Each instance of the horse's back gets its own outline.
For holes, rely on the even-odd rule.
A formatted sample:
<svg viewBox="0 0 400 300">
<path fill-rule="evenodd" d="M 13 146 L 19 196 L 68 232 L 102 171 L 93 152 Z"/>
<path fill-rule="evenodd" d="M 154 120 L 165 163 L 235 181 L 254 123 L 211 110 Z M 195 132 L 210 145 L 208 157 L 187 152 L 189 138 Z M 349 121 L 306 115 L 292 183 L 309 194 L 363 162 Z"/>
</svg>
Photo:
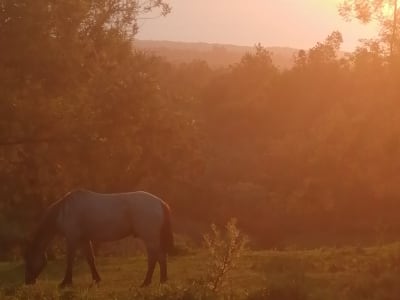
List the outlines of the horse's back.
<svg viewBox="0 0 400 300">
<path fill-rule="evenodd" d="M 109 240 L 119 239 L 129 235 L 134 235 L 144 239 L 155 240 L 160 231 L 164 221 L 164 208 L 166 204 L 159 198 L 149 193 L 143 191 L 124 193 L 106 194 L 98 193 L 86 190 L 78 190 L 68 193 L 64 199 L 63 210 L 64 218 L 60 218 L 64 221 L 64 228 L 67 229 L 83 231 L 90 239 Z"/>
<path fill-rule="evenodd" d="M 142 191 L 122 193 L 103 194 L 85 190 L 81 190 L 74 192 L 73 196 L 78 205 L 82 205 L 86 209 L 92 212 L 98 210 L 108 210 L 123 213 L 129 212 L 133 218 L 138 217 L 144 214 L 147 218 L 153 215 L 161 217 L 162 215 L 162 209 L 163 205 L 166 205 L 161 199 L 154 195 L 147 192 Z"/>
<path fill-rule="evenodd" d="M 142 191 L 122 193 L 100 193 L 94 192 L 87 190 L 77 190 L 69 193 L 65 198 L 68 202 L 73 202 L 79 206 L 90 209 L 98 207 L 117 208 L 125 208 L 126 206 L 140 210 L 145 210 L 152 209 L 160 207 L 164 203 L 161 199 L 154 195 L 147 192 Z"/>
</svg>

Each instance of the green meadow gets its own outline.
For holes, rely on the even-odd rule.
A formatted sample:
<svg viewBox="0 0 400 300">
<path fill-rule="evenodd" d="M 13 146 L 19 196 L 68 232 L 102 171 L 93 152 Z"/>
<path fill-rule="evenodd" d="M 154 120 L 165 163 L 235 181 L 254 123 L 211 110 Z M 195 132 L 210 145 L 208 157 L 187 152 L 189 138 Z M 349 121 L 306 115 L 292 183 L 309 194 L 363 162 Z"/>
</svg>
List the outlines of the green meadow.
<svg viewBox="0 0 400 300">
<path fill-rule="evenodd" d="M 170 257 L 169 262 L 169 283 L 162 286 L 158 282 L 158 268 L 155 272 L 152 285 L 147 288 L 138 288 L 144 276 L 146 264 L 144 256 L 130 257 L 97 258 L 97 264 L 103 281 L 97 286 L 91 286 L 91 279 L 88 267 L 83 259 L 78 259 L 74 269 L 74 286 L 60 291 L 57 286 L 62 278 L 65 264 L 63 260 L 50 261 L 35 286 L 23 286 L 23 265 L 21 261 L 0 263 L 0 299 L 257 299 L 280 300 L 338 300 L 359 300 L 363 299 L 380 300 L 398 300 L 400 296 L 400 243 L 364 248 L 360 247 L 325 248 L 310 250 L 297 250 L 245 251 L 238 260 L 236 265 L 227 275 L 218 291 L 210 291 L 207 282 L 207 273 L 210 256 L 203 250 L 186 255 Z"/>
</svg>

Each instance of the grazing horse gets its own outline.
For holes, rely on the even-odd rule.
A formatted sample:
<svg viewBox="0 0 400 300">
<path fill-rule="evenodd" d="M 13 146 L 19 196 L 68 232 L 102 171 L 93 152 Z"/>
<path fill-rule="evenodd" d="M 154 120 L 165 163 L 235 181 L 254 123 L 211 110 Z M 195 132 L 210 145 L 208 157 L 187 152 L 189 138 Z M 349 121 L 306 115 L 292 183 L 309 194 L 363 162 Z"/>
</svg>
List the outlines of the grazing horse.
<svg viewBox="0 0 400 300">
<path fill-rule="evenodd" d="M 33 238 L 26 250 L 25 259 L 25 284 L 34 284 L 38 276 L 46 264 L 45 252 L 50 242 L 57 233 L 65 237 L 67 265 L 64 279 L 60 284 L 60 288 L 72 284 L 72 268 L 76 250 L 80 247 L 90 268 L 93 280 L 97 283 L 101 280 L 95 265 L 91 242 L 112 241 L 131 236 L 139 238 L 144 242 L 147 251 L 148 265 L 147 272 L 142 287 L 150 284 L 156 263 L 158 262 L 160 267 L 160 283 L 167 281 L 167 252 L 173 248 L 173 237 L 170 220 L 170 211 L 168 205 L 156 196 L 145 192 L 136 192 L 112 194 L 102 194 L 84 190 L 78 190 L 69 193 L 48 208 Z"/>
</svg>

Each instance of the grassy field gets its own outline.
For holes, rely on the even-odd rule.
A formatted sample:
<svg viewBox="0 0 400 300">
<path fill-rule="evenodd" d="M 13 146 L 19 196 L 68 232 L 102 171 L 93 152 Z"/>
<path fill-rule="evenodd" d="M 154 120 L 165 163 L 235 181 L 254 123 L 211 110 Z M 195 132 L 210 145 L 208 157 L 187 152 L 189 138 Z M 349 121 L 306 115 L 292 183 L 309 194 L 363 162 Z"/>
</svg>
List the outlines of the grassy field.
<svg viewBox="0 0 400 300">
<path fill-rule="evenodd" d="M 123 258 L 99 258 L 97 264 L 103 280 L 99 286 L 90 287 L 91 280 L 88 268 L 84 261 L 77 261 L 74 271 L 74 288 L 59 290 L 56 285 L 61 281 L 64 268 L 64 261 L 50 262 L 36 285 L 28 288 L 22 284 L 23 267 L 21 262 L 0 263 L 0 299 L 249 299 L 294 300 L 318 299 L 329 300 L 356 300 L 361 299 L 394 300 L 400 299 L 400 243 L 378 247 L 364 248 L 359 247 L 325 248 L 303 251 L 247 251 L 240 259 L 226 280 L 222 289 L 215 293 L 208 290 L 206 282 L 208 255 L 204 252 L 170 258 L 170 282 L 165 285 L 158 285 L 158 269 L 154 276 L 152 287 L 142 289 L 137 288 L 143 278 L 145 271 L 145 257 Z"/>
</svg>

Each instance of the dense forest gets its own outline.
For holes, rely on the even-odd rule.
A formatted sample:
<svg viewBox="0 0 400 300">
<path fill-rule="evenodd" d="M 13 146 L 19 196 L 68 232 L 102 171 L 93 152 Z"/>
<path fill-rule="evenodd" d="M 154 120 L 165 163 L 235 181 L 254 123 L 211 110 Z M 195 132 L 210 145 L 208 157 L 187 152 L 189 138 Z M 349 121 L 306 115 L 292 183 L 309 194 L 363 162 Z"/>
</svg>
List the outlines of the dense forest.
<svg viewBox="0 0 400 300">
<path fill-rule="evenodd" d="M 335 31 L 313 47 L 294 54 L 292 68 L 283 71 L 273 64 L 270 53 L 259 44 L 238 62 L 225 67 L 213 68 L 201 60 L 176 65 L 134 48 L 132 42 L 137 31 L 136 21 L 139 15 L 151 10 L 166 15 L 170 8 L 164 1 L 76 0 L 72 1 L 30 0 L 0 0 L 0 7 L 0 256 L 5 257 L 19 248 L 22 240 L 31 232 L 46 206 L 70 190 L 84 188 L 100 192 L 119 192 L 145 190 L 164 198 L 172 207 L 175 232 L 195 239 L 211 222 L 222 223 L 235 216 L 239 225 L 249 236 L 254 247 L 281 247 L 287 245 L 315 245 L 374 241 L 378 238 L 393 239 L 400 237 L 400 60 L 398 32 L 382 25 L 383 33 L 379 39 L 363 43 L 352 53 L 344 57 L 340 53 L 342 35 Z"/>
</svg>

